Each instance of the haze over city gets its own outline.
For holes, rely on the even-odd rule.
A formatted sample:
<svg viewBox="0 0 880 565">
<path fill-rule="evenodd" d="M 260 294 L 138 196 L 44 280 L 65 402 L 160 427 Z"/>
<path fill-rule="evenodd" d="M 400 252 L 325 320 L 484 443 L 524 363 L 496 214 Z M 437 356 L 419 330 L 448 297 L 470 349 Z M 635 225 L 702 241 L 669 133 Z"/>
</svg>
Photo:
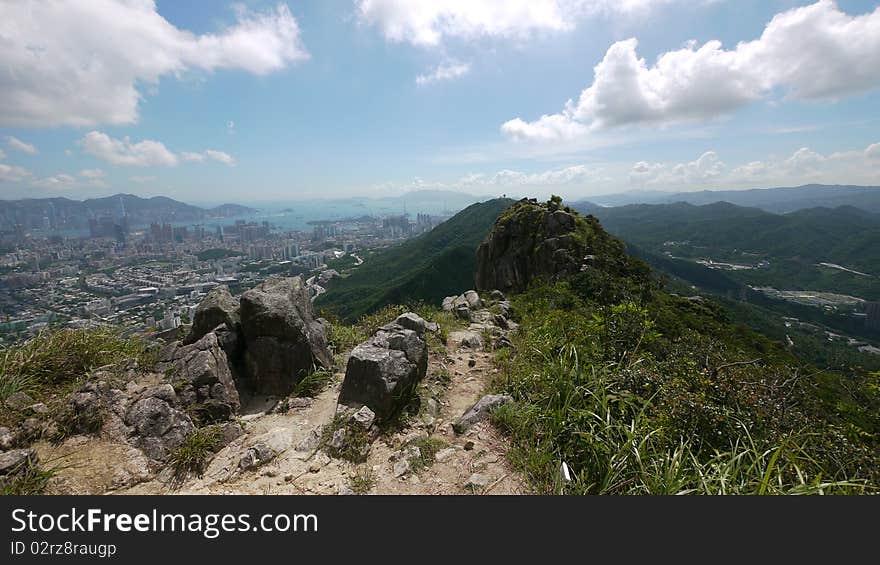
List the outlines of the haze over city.
<svg viewBox="0 0 880 565">
<path fill-rule="evenodd" d="M 876 185 L 880 179 L 880 141 L 876 108 L 880 105 L 880 8 L 872 1 L 731 1 L 627 0 L 422 1 L 386 0 L 221 3 L 204 1 L 97 0 L 66 3 L 2 2 L 0 15 L 0 199 L 64 196 L 76 199 L 126 192 L 142 196 L 163 195 L 187 202 L 251 202 L 363 196 L 391 196 L 422 189 L 454 190 L 479 195 L 565 195 L 568 200 L 631 190 L 685 191 L 793 186 L 810 183 Z"/>
</svg>

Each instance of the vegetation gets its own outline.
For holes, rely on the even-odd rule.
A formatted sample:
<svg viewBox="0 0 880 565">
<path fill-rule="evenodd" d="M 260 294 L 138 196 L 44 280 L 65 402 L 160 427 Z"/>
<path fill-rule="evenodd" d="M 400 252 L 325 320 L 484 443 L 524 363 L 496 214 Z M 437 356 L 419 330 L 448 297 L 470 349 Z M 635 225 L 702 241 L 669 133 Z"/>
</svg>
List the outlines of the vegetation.
<svg viewBox="0 0 880 565">
<path fill-rule="evenodd" d="M 471 287 L 475 250 L 491 228 L 497 217 L 513 202 L 509 199 L 495 199 L 482 203 L 472 205 L 426 234 L 409 240 L 398 246 L 376 253 L 347 277 L 334 281 L 330 289 L 316 300 L 316 305 L 334 313 L 347 322 L 351 322 L 388 304 L 404 304 L 420 300 L 437 305 L 445 297 Z"/>
<path fill-rule="evenodd" d="M 420 455 L 409 460 L 413 472 L 418 473 L 428 468 L 434 464 L 436 455 L 439 451 L 446 447 L 447 443 L 440 439 L 425 436 L 421 436 L 406 443 L 403 447 L 413 446 L 418 448 Z"/>
<path fill-rule="evenodd" d="M 375 475 L 370 467 L 366 465 L 362 465 L 357 468 L 356 472 L 349 477 L 349 488 L 356 494 L 361 495 L 369 493 L 372 490 L 376 483 Z"/>
<path fill-rule="evenodd" d="M 215 426 L 208 426 L 197 429 L 188 436 L 181 445 L 171 452 L 168 461 L 169 465 L 172 470 L 172 483 L 180 484 L 188 477 L 192 475 L 201 476 L 204 472 L 210 455 L 216 451 L 221 439 L 221 430 Z"/>
<path fill-rule="evenodd" d="M 361 463 L 365 462 L 369 454 L 371 443 L 368 432 L 358 424 L 349 422 L 349 416 L 343 412 L 336 415 L 331 423 L 323 427 L 319 444 L 330 456 L 354 463 Z M 340 430 L 344 430 L 345 434 L 341 446 L 333 444 L 333 436 Z"/>
<path fill-rule="evenodd" d="M 316 369 L 308 374 L 296 384 L 291 394 L 294 397 L 314 397 L 324 389 L 332 381 L 334 373 L 329 369 Z"/>
<path fill-rule="evenodd" d="M 43 494 L 49 482 L 55 475 L 57 470 L 45 467 L 27 458 L 20 466 L 21 467 L 3 477 L 0 477 L 0 496 L 15 495 L 34 495 Z"/>
<path fill-rule="evenodd" d="M 778 345 L 726 320 L 722 309 L 711 303 L 679 299 L 657 292 L 609 303 L 595 302 L 576 276 L 572 281 L 538 286 L 514 299 L 522 326 L 514 340 L 518 353 L 505 361 L 497 387 L 514 396 L 516 402 L 497 411 L 495 421 L 510 435 L 514 445 L 511 456 L 539 492 L 603 494 L 864 492 L 878 487 L 877 443 L 879 387 L 874 383 L 843 383 L 838 376 L 811 374 Z M 566 483 L 559 478 L 563 461 L 572 469 L 574 480 Z"/>
<path fill-rule="evenodd" d="M 110 364 L 135 361 L 142 367 L 152 365 L 153 359 L 144 342 L 138 339 L 122 336 L 118 330 L 103 327 L 87 329 L 47 329 L 28 341 L 0 351 L 0 400 L 7 398 L 10 394 L 20 391 L 39 398 L 62 387 L 74 385 L 82 381 L 92 369 Z"/>
</svg>

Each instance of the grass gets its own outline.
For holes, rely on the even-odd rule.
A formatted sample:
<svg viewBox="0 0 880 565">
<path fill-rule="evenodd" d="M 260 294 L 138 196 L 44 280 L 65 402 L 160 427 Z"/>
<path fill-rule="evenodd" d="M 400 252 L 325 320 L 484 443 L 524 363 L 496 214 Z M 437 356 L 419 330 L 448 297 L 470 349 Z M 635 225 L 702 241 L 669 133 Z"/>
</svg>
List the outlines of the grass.
<svg viewBox="0 0 880 565">
<path fill-rule="evenodd" d="M 308 374 L 296 384 L 291 394 L 294 397 L 314 397 L 327 387 L 332 380 L 334 375 L 333 371 L 328 369 L 317 369 Z"/>
<path fill-rule="evenodd" d="M 55 469 L 45 468 L 41 465 L 28 460 L 23 465 L 23 467 L 18 469 L 10 475 L 0 478 L 0 496 L 23 495 L 38 495 L 44 493 L 49 481 L 55 476 L 57 471 Z"/>
<path fill-rule="evenodd" d="M 403 447 L 414 446 L 418 448 L 420 452 L 420 456 L 409 461 L 413 472 L 418 473 L 425 470 L 434 464 L 437 452 L 448 446 L 446 442 L 440 439 L 423 436 L 412 440 L 406 443 Z"/>
<path fill-rule="evenodd" d="M 95 435 L 100 432 L 107 417 L 106 409 L 103 407 L 93 410 L 83 411 L 79 411 L 72 407 L 68 407 L 59 412 L 55 419 L 58 428 L 51 438 L 53 442 L 59 443 L 68 437 L 77 434 L 84 434 Z"/>
<path fill-rule="evenodd" d="M 217 448 L 221 439 L 221 433 L 219 428 L 215 426 L 208 426 L 196 430 L 189 435 L 182 444 L 171 452 L 168 462 L 172 472 L 172 483 L 178 485 L 192 475 L 201 476 L 205 471 L 209 457 Z"/>
<path fill-rule="evenodd" d="M 55 391 L 59 385 L 80 382 L 94 368 L 129 360 L 137 360 L 140 367 L 149 366 L 153 363 L 152 355 L 147 351 L 145 343 L 137 339 L 122 336 L 117 330 L 109 328 L 92 328 L 88 329 L 47 329 L 25 342 L 0 351 L 0 402 L 15 392 L 24 392 L 38 398 L 50 391 Z"/>
<path fill-rule="evenodd" d="M 376 480 L 375 475 L 370 467 L 366 465 L 360 465 L 357 469 L 349 478 L 349 488 L 356 494 L 361 495 L 369 493 L 373 489 L 376 484 Z"/>
<path fill-rule="evenodd" d="M 665 312 L 622 303 L 607 308 L 576 299 L 561 285 L 517 297 L 517 307 L 523 314 L 520 330 L 513 338 L 517 349 L 495 356 L 501 370 L 493 387 L 512 395 L 516 402 L 500 407 L 491 418 L 512 440 L 508 456 L 539 494 L 857 494 L 878 492 L 876 451 L 872 451 L 873 436 L 842 422 L 816 403 L 812 377 L 797 379 L 799 368 L 788 364 L 739 362 L 755 358 L 754 352 L 738 349 L 734 341 L 686 330 L 673 338 L 669 324 L 655 325 L 651 317 Z M 560 471 L 563 461 L 573 473 L 570 481 L 562 479 Z"/>
<path fill-rule="evenodd" d="M 319 446 L 331 456 L 354 463 L 363 463 L 368 457 L 371 445 L 371 441 L 368 432 L 359 425 L 350 423 L 348 415 L 344 413 L 340 413 L 335 416 L 333 421 L 322 428 Z M 342 448 L 337 448 L 330 445 L 333 436 L 340 428 L 345 430 L 345 438 Z"/>
</svg>

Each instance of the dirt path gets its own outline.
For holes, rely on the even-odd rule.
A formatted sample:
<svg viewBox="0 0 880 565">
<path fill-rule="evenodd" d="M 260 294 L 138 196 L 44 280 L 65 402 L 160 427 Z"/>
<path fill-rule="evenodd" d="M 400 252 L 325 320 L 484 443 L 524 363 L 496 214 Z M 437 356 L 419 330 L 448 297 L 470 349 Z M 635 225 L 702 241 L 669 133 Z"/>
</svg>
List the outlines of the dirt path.
<svg viewBox="0 0 880 565">
<path fill-rule="evenodd" d="M 315 398 L 308 407 L 294 408 L 282 414 L 259 413 L 243 416 L 246 433 L 215 455 L 203 476 L 188 480 L 177 489 L 168 486 L 168 472 L 161 473 L 157 478 L 114 493 L 124 494 L 350 494 L 359 482 L 352 477 L 371 477 L 372 485 L 368 492 L 372 494 L 520 494 L 526 491 L 522 478 L 511 469 L 505 457 L 506 442 L 488 422 L 479 423 L 459 437 L 451 428 L 451 423 L 482 396 L 494 371 L 490 353 L 461 346 L 461 331 L 450 335 L 449 351 L 444 355 L 431 352 L 427 376 L 422 385 L 423 391 L 437 400 L 437 414 L 426 416 L 424 410 L 393 435 L 380 437 L 373 442 L 366 462 L 358 464 L 331 458 L 316 448 L 322 427 L 333 420 L 342 374 L 337 374 L 332 384 Z M 393 460 L 403 444 L 414 439 L 426 437 L 444 442 L 432 465 L 396 476 Z M 240 471 L 237 466 L 243 452 L 258 438 L 281 452 L 273 459 L 253 471 Z"/>
</svg>

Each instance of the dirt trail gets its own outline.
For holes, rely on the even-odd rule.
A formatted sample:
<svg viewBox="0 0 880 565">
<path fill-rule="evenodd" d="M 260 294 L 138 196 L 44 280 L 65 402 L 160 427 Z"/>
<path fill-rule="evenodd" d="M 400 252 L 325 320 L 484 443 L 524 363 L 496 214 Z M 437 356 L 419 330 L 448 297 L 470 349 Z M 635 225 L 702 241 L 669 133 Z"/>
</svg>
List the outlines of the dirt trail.
<svg viewBox="0 0 880 565">
<path fill-rule="evenodd" d="M 242 417 L 246 433 L 219 452 L 212 460 L 202 477 L 189 479 L 177 488 L 169 487 L 167 471 L 152 480 L 124 489 L 109 492 L 124 494 L 351 494 L 352 476 L 371 475 L 374 482 L 370 494 L 519 494 L 526 491 L 522 478 L 510 468 L 505 456 L 506 442 L 489 422 L 479 423 L 459 437 L 451 428 L 451 423 L 483 395 L 494 371 L 490 353 L 461 346 L 460 340 L 465 334 L 456 331 L 450 337 L 447 354 L 430 353 L 427 377 L 422 385 L 438 400 L 438 414 L 434 417 L 421 415 L 410 419 L 402 429 L 390 436 L 381 436 L 373 442 L 366 463 L 358 464 L 332 458 L 315 449 L 322 427 L 333 420 L 343 374 L 337 374 L 333 382 L 306 407 L 294 408 L 282 414 L 260 412 Z M 419 471 L 395 476 L 393 458 L 405 442 L 419 436 L 440 439 L 445 444 L 433 464 Z M 237 465 L 243 452 L 258 436 L 281 451 L 275 458 L 253 471 L 239 471 Z M 467 484 L 475 472 L 478 485 Z M 448 382 L 442 377 L 448 373 Z"/>
</svg>

